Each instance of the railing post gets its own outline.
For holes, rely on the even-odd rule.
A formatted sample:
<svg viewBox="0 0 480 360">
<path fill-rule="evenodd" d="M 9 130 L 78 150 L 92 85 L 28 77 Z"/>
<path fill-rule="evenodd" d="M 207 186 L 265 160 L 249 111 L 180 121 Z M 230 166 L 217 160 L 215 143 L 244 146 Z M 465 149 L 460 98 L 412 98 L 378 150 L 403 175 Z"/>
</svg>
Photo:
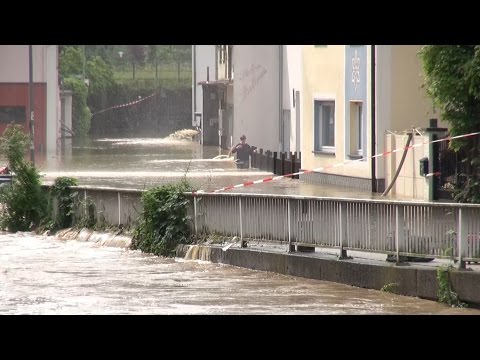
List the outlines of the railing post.
<svg viewBox="0 0 480 360">
<path fill-rule="evenodd" d="M 84 190 L 84 214 L 86 218 L 87 215 L 87 190 Z"/>
<path fill-rule="evenodd" d="M 466 268 L 464 258 L 466 257 L 467 253 L 467 217 L 466 215 L 467 209 L 458 208 L 457 237 L 458 261 L 457 269 L 461 270 Z"/>
<path fill-rule="evenodd" d="M 240 233 L 240 237 L 241 247 L 247 247 L 246 241 L 243 240 L 243 231 L 242 214 L 242 199 L 243 198 L 239 197 L 239 217 Z"/>
<path fill-rule="evenodd" d="M 396 225 L 395 240 L 396 252 L 397 264 L 401 263 L 400 262 L 400 256 L 399 254 L 401 250 L 404 250 L 404 244 L 405 240 L 404 233 L 404 206 L 402 205 L 396 205 L 395 210 L 396 208 Z"/>
<path fill-rule="evenodd" d="M 343 247 L 347 246 L 347 206 L 346 202 L 341 202 L 339 207 L 340 225 L 339 233 L 340 235 L 340 252 L 339 259 L 347 259 L 352 258 L 347 256 L 347 250 Z"/>
<path fill-rule="evenodd" d="M 296 245 L 292 244 L 291 224 L 292 221 L 291 216 L 291 205 L 292 199 L 288 199 L 287 206 L 287 214 L 288 220 L 287 218 L 288 224 L 288 244 L 289 242 L 288 252 L 295 252 L 295 246 Z"/>
<path fill-rule="evenodd" d="M 296 155 L 295 153 L 291 153 L 291 173 L 295 173 L 296 171 Z M 295 175 L 290 178 L 294 179 L 298 179 L 298 175 Z"/>
<path fill-rule="evenodd" d="M 195 237 L 197 238 L 198 233 L 197 216 L 197 198 L 194 194 L 193 198 L 194 210 L 194 223 Z"/>
<path fill-rule="evenodd" d="M 121 223 L 121 199 L 120 192 L 117 193 L 118 205 L 118 224 L 120 227 Z"/>
</svg>

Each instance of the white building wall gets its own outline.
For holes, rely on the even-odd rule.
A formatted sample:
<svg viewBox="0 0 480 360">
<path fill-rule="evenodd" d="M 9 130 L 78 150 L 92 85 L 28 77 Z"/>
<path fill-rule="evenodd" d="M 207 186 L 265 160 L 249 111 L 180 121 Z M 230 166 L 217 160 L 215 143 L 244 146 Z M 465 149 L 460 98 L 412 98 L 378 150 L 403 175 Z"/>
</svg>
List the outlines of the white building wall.
<svg viewBox="0 0 480 360">
<path fill-rule="evenodd" d="M 234 143 L 238 142 L 241 134 L 246 134 L 248 144 L 267 150 L 277 151 L 280 143 L 279 124 L 279 103 L 280 99 L 279 84 L 279 45 L 236 45 L 233 52 L 233 59 L 235 72 L 234 89 L 234 127 L 233 131 Z"/>
<path fill-rule="evenodd" d="M 58 56 L 57 45 L 49 45 L 44 47 L 45 56 L 44 69 L 45 77 L 47 84 L 46 128 L 46 154 L 48 158 L 56 156 L 59 149 L 57 142 L 60 138 L 60 99 L 58 83 Z"/>
<path fill-rule="evenodd" d="M 0 82 L 9 83 L 22 83 L 29 82 L 29 45 L 0 45 Z M 33 45 L 33 82 L 46 82 L 45 71 L 45 49 L 46 45 Z"/>
<path fill-rule="evenodd" d="M 199 113 L 203 113 L 203 97 L 202 86 L 197 83 L 207 80 L 207 67 L 209 67 L 209 81 L 215 80 L 215 70 L 216 64 L 215 45 L 193 45 L 192 52 L 192 64 L 193 62 L 192 71 L 193 71 L 192 78 L 192 115 L 195 121 L 195 112 Z"/>
<path fill-rule="evenodd" d="M 376 109 L 376 116 L 375 120 L 376 132 L 376 141 L 375 154 L 381 153 L 388 150 L 385 142 L 385 135 L 388 130 L 392 131 L 392 125 L 391 121 L 392 117 L 392 87 L 393 85 L 391 79 L 392 45 L 376 45 L 376 101 L 375 105 Z M 376 174 L 376 178 L 385 178 L 385 166 L 384 161 L 377 161 Z M 368 136 L 369 141 L 368 142 L 369 149 L 371 149 L 371 136 Z M 368 132 L 371 133 L 371 121 L 369 121 L 369 127 Z"/>
<path fill-rule="evenodd" d="M 300 100 L 302 96 L 302 49 L 303 45 L 284 45 L 283 56 L 283 105 L 283 109 L 290 110 L 290 148 L 284 150 L 289 151 L 301 151 L 301 113 L 302 109 L 301 102 L 294 105 L 294 97 L 296 92 L 300 91 Z M 297 119 L 297 113 L 299 113 L 299 119 Z"/>
</svg>

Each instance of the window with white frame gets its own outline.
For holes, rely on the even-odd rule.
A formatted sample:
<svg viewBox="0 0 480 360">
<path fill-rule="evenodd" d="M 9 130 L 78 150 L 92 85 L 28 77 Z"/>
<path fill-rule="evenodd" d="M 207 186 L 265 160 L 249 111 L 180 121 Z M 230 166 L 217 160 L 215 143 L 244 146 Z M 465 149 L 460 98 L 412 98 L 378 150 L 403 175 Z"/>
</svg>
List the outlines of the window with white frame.
<svg viewBox="0 0 480 360">
<path fill-rule="evenodd" d="M 314 100 L 314 151 L 330 152 L 334 153 L 335 141 L 335 103 L 332 101 L 326 101 Z"/>
<path fill-rule="evenodd" d="M 363 157 L 364 143 L 365 138 L 364 133 L 363 106 L 362 102 L 356 101 L 352 101 L 350 104 L 350 143 L 349 156 L 355 158 Z"/>
</svg>

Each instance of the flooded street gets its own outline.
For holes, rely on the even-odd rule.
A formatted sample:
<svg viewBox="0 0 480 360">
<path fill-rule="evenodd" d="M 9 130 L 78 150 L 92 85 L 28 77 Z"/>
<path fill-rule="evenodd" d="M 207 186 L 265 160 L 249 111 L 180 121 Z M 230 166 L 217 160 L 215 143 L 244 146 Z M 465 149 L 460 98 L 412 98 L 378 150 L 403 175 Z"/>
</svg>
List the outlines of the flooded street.
<svg viewBox="0 0 480 360">
<path fill-rule="evenodd" d="M 445 314 L 480 314 L 476 309 L 456 309 L 434 302 L 328 282 L 288 276 L 199 261 L 163 258 L 115 247 L 104 247 L 88 242 L 59 240 L 52 237 L 36 236 L 29 233 L 6 234 L 0 233 L 0 314 L 276 314 Z"/>
<path fill-rule="evenodd" d="M 271 176 L 271 173 L 254 169 L 241 170 L 237 169 L 232 159 L 213 159 L 219 155 L 228 155 L 228 150 L 221 150 L 215 146 L 203 146 L 193 141 L 167 138 L 123 138 L 115 139 L 111 138 L 91 139 L 85 145 L 74 147 L 71 154 L 61 158 L 52 158 L 39 166 L 43 181 L 50 184 L 57 176 L 68 176 L 77 178 L 80 185 L 89 185 L 136 189 L 147 189 L 163 184 L 178 181 L 185 176 L 196 188 L 204 190 L 213 190 L 226 186 L 239 184 L 249 180 L 257 180 Z M 280 180 L 236 189 L 230 192 L 244 192 L 297 195 L 375 198 L 380 195 L 364 191 L 331 186 L 307 184 L 299 180 L 284 178 Z"/>
</svg>

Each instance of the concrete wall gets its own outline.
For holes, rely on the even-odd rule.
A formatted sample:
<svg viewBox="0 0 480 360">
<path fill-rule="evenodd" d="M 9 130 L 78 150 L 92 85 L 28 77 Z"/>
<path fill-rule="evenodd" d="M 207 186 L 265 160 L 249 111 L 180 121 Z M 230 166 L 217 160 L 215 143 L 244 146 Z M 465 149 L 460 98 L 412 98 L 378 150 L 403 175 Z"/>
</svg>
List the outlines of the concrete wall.
<svg viewBox="0 0 480 360">
<path fill-rule="evenodd" d="M 403 267 L 390 263 L 378 264 L 352 260 L 346 261 L 311 257 L 305 254 L 268 252 L 270 251 L 244 248 L 230 248 L 226 251 L 216 247 L 208 246 L 198 246 L 197 254 L 202 254 L 202 259 L 208 261 L 236 266 L 262 271 L 268 271 L 287 275 L 341 283 L 362 288 L 380 290 L 386 285 L 395 284 L 394 293 L 432 300 L 438 300 L 437 268 L 426 269 L 415 266 Z M 461 300 L 474 304 L 480 304 L 480 288 L 478 284 L 480 280 L 480 273 L 475 271 L 452 271 L 450 275 L 452 284 L 452 290 L 456 292 Z M 188 249 L 180 247 L 176 256 L 184 256 Z"/>
<path fill-rule="evenodd" d="M 418 200 L 429 200 L 429 184 L 428 179 L 420 175 L 420 164 L 419 160 L 424 157 L 431 158 L 429 151 L 430 147 L 427 145 L 412 148 L 408 150 L 404 163 L 398 177 L 388 195 L 403 196 Z M 402 158 L 403 151 L 400 151 L 384 157 L 385 171 L 386 187 L 390 185 Z M 408 135 L 396 134 L 387 134 L 385 144 L 388 151 L 405 147 Z M 429 136 L 412 136 L 411 145 L 429 142 Z"/>
<path fill-rule="evenodd" d="M 279 45 L 235 45 L 233 56 L 235 73 L 234 88 L 234 115 L 233 142 L 237 143 L 241 134 L 246 134 L 248 144 L 273 151 L 278 150 L 280 142 L 279 125 Z"/>
</svg>

